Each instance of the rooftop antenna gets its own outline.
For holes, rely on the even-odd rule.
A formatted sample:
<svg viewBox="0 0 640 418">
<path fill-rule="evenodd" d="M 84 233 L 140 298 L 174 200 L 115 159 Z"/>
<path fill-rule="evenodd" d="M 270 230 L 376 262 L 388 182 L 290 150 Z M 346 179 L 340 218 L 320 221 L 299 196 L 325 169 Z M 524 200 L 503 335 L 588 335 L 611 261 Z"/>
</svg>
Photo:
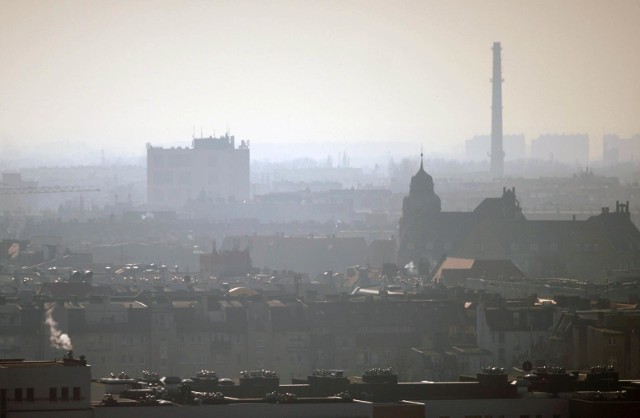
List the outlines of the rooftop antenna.
<svg viewBox="0 0 640 418">
<path fill-rule="evenodd" d="M 423 146 L 421 143 L 421 151 L 420 156 L 421 160 L 420 165 L 420 170 L 424 170 L 423 165 Z"/>
</svg>

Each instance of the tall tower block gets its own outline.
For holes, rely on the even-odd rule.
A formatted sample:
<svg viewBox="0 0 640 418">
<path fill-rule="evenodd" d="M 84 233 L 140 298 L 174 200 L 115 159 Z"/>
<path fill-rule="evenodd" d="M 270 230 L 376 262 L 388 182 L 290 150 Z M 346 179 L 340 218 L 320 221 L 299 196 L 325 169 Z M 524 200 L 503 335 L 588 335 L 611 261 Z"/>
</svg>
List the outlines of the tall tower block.
<svg viewBox="0 0 640 418">
<path fill-rule="evenodd" d="M 491 149 L 490 153 L 491 161 L 491 174 L 493 178 L 502 178 L 504 173 L 504 158 L 505 154 L 503 148 L 502 96 L 502 83 L 503 81 L 501 71 L 501 47 L 500 42 L 494 42 L 492 47 L 493 55 L 493 66 L 492 91 L 492 117 L 491 140 Z"/>
</svg>

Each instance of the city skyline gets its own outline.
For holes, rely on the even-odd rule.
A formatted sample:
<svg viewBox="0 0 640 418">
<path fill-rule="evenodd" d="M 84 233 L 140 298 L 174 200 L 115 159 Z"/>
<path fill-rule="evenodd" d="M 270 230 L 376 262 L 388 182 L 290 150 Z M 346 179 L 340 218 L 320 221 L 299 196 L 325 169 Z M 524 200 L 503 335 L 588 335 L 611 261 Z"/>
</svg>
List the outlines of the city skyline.
<svg viewBox="0 0 640 418">
<path fill-rule="evenodd" d="M 640 3 L 629 1 L 506 2 L 497 0 L 489 2 L 295 2 L 23 2 L 9 1 L 0 6 L 0 50 L 7 59 L 0 71 L 0 143 L 3 149 L 40 149 L 66 143 L 124 153 L 143 153 L 145 142 L 161 145 L 187 145 L 192 135 L 220 133 L 229 130 L 241 139 L 273 143 L 395 141 L 423 145 L 427 153 L 451 154 L 453 149 L 462 153 L 464 140 L 491 130 L 491 43 L 501 42 L 503 50 L 504 133 L 524 133 L 528 140 L 550 132 L 589 133 L 593 158 L 601 157 L 601 135 L 614 132 L 626 138 L 640 131 L 638 120 L 640 86 L 633 71 L 640 63 L 640 30 L 634 22 L 640 14 Z"/>
</svg>

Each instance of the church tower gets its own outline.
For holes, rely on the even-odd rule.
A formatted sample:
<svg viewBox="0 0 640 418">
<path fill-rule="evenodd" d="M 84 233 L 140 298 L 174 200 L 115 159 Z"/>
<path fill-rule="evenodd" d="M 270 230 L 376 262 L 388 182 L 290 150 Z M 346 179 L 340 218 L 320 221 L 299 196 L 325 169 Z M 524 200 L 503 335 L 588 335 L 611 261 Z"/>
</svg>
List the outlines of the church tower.
<svg viewBox="0 0 640 418">
<path fill-rule="evenodd" d="M 429 227 L 436 219 L 441 211 L 441 200 L 434 190 L 433 178 L 424 169 L 421 152 L 421 161 L 419 171 L 411 178 L 409 195 L 403 199 L 402 215 L 399 226 L 398 266 L 403 267 L 410 262 L 417 266 L 426 261 L 427 238 Z"/>
</svg>

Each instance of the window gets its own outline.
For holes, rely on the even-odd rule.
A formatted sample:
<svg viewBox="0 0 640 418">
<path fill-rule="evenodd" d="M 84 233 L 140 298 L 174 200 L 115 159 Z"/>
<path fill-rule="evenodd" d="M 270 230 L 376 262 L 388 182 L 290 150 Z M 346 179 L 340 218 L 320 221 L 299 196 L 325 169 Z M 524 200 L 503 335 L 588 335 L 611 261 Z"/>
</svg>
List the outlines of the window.
<svg viewBox="0 0 640 418">
<path fill-rule="evenodd" d="M 367 349 L 365 349 L 361 354 L 361 360 L 362 358 L 361 364 L 367 365 L 370 364 L 371 360 L 371 354 L 369 350 Z"/>
<path fill-rule="evenodd" d="M 608 342 L 608 344 L 612 346 L 615 345 L 616 345 L 616 338 L 614 337 L 609 337 Z"/>
<path fill-rule="evenodd" d="M 26 398 L 27 402 L 34 402 L 34 388 L 27 388 L 26 394 Z"/>
<path fill-rule="evenodd" d="M 73 387 L 73 400 L 76 401 L 80 401 L 81 399 L 81 392 L 80 387 Z"/>
<path fill-rule="evenodd" d="M 225 356 L 222 354 L 217 353 L 216 355 L 215 353 L 215 363 L 220 366 L 221 364 L 222 366 L 225 362 Z"/>
<path fill-rule="evenodd" d="M 14 393 L 14 398 L 15 402 L 22 402 L 23 400 L 22 388 L 15 388 Z"/>
<path fill-rule="evenodd" d="M 53 387 L 50 387 L 49 392 L 49 400 L 50 402 L 54 402 L 57 401 L 57 388 Z"/>
<path fill-rule="evenodd" d="M 64 401 L 69 401 L 69 388 L 67 387 L 62 387 L 61 390 L 61 400 Z"/>
</svg>

